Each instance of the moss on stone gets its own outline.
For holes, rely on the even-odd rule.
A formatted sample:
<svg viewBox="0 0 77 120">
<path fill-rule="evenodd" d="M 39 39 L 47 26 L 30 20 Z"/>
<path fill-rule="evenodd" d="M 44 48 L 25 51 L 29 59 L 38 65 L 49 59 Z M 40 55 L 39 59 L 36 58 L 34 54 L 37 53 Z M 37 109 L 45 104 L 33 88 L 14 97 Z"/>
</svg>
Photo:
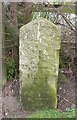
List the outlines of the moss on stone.
<svg viewBox="0 0 77 120">
<path fill-rule="evenodd" d="M 57 99 L 56 96 L 57 94 L 55 88 L 54 89 L 53 85 L 48 84 L 47 79 L 48 79 L 50 75 L 48 74 L 51 74 L 47 72 L 49 71 L 37 71 L 35 78 L 35 79 L 34 83 L 26 86 L 22 87 L 21 96 L 22 94 L 22 100 L 21 98 L 24 108 L 30 110 L 28 109 L 32 110 L 44 108 L 46 107 L 51 108 L 55 108 L 57 103 Z"/>
<path fill-rule="evenodd" d="M 35 75 L 33 72 L 32 76 L 35 76 L 33 78 L 34 78 L 34 82 L 29 84 L 23 84 L 21 92 L 21 96 L 22 96 L 21 98 L 23 105 L 25 109 L 32 110 L 44 108 L 56 108 L 57 104 L 57 90 L 56 88 L 57 84 L 56 82 L 57 78 L 55 77 L 53 78 L 52 75 L 52 71 L 50 70 L 45 69 L 44 66 L 46 63 L 48 66 L 48 62 L 47 64 L 45 60 L 44 62 L 43 56 L 39 55 L 38 71 L 37 71 Z M 32 81 L 33 81 L 32 78 L 33 77 L 30 77 L 30 74 L 28 75 L 29 77 L 27 80 L 27 76 L 25 75 L 23 76 L 26 76 L 24 80 L 28 82 L 28 80 Z M 52 77 L 53 79 L 52 81 Z"/>
</svg>

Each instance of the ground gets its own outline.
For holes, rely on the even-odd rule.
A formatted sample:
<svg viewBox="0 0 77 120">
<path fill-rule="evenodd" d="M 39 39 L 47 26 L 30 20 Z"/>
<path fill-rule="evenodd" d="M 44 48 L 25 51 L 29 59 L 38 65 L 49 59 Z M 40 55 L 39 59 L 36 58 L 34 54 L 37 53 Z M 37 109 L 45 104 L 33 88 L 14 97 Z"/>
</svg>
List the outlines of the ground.
<svg viewBox="0 0 77 120">
<path fill-rule="evenodd" d="M 76 99 L 74 98 L 76 98 L 75 89 L 75 78 L 73 75 L 72 77 L 70 73 L 68 76 L 67 74 L 67 78 L 66 82 L 59 83 L 58 86 L 58 109 L 63 110 L 61 111 L 65 111 L 69 109 L 74 109 L 75 107 L 75 103 Z"/>
<path fill-rule="evenodd" d="M 24 118 L 28 116 L 30 114 L 32 113 L 29 111 L 27 111 L 23 110 L 23 108 L 21 104 L 19 96 L 19 92 L 18 92 L 20 87 L 19 86 L 19 81 L 16 79 L 15 79 L 11 81 L 8 81 L 6 85 L 3 89 L 2 93 L 3 103 L 3 117 L 6 118 Z M 76 98 L 75 93 L 75 79 L 73 75 L 70 75 L 72 74 L 68 71 L 66 72 L 67 80 L 66 82 L 59 82 L 58 87 L 58 108 L 59 110 L 64 111 L 68 110 L 70 108 L 75 108 L 75 96 Z"/>
<path fill-rule="evenodd" d="M 30 112 L 28 111 L 24 111 L 21 104 L 19 96 L 19 81 L 17 79 L 13 79 L 15 80 L 8 81 L 6 85 L 6 87 L 5 85 L 2 92 L 3 106 L 2 107 L 3 111 L 2 109 L 3 113 L 3 117 L 6 118 L 26 118 L 24 117 L 30 114 Z"/>
</svg>

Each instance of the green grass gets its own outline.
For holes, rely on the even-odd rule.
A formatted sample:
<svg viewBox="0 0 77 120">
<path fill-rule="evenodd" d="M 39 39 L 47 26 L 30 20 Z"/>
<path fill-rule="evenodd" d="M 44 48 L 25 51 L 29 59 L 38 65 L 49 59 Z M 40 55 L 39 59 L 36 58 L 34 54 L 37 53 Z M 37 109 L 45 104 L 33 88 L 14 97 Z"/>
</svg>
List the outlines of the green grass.
<svg viewBox="0 0 77 120">
<path fill-rule="evenodd" d="M 68 111 L 64 112 L 58 111 L 60 110 L 52 109 L 42 109 L 44 110 L 37 111 L 30 115 L 29 118 L 75 118 L 75 109 L 72 109 Z"/>
</svg>

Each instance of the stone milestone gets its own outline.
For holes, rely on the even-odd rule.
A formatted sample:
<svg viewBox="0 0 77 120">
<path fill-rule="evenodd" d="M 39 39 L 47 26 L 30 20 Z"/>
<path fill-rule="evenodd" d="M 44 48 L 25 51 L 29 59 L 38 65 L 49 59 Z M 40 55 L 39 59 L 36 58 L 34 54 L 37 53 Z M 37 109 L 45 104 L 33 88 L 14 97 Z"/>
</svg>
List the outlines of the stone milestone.
<svg viewBox="0 0 77 120">
<path fill-rule="evenodd" d="M 57 106 L 57 86 L 58 78 L 59 60 L 59 52 L 61 40 L 60 35 L 61 37 L 61 32 L 60 27 L 55 25 L 50 21 L 44 18 L 39 17 L 39 18 L 36 19 L 21 27 L 20 30 L 20 40 L 19 53 L 20 75 L 20 80 L 22 81 L 21 90 L 21 101 L 25 109 L 32 110 L 38 110 L 44 108 L 56 108 Z"/>
</svg>

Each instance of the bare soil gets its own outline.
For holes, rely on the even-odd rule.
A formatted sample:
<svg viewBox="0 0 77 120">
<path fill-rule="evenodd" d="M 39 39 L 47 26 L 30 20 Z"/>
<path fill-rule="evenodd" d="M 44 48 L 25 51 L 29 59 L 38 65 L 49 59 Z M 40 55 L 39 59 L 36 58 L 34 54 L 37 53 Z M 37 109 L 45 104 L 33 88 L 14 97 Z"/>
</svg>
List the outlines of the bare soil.
<svg viewBox="0 0 77 120">
<path fill-rule="evenodd" d="M 58 109 L 62 110 L 63 111 L 67 111 L 69 109 L 75 109 L 76 105 L 76 99 L 75 86 L 76 82 L 75 84 L 75 77 L 70 74 L 65 75 L 67 76 L 67 78 L 66 82 L 59 82 L 58 87 Z"/>
<path fill-rule="evenodd" d="M 3 89 L 2 93 L 2 97 L 3 105 L 2 106 L 3 118 L 23 118 L 28 117 L 26 116 L 32 113 L 28 111 L 26 111 L 24 110 L 21 103 L 19 93 L 20 84 L 19 86 L 19 80 L 15 79 L 14 80 L 8 81 L 6 85 Z"/>
</svg>

